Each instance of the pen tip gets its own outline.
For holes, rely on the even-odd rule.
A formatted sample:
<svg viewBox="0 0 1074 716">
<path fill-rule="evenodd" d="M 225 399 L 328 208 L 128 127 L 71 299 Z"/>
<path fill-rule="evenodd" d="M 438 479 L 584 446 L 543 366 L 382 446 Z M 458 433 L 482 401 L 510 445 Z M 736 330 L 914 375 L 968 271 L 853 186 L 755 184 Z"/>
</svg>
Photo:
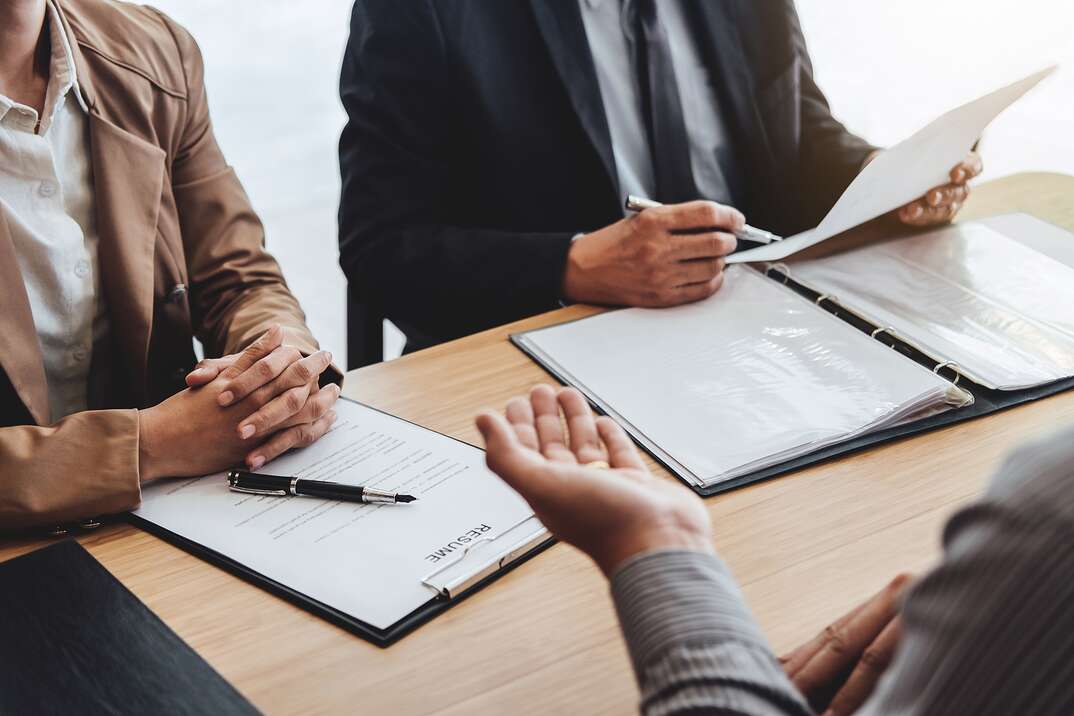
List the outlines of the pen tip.
<svg viewBox="0 0 1074 716">
<path fill-rule="evenodd" d="M 400 494 L 396 496 L 396 503 L 409 503 L 417 500 L 417 498 L 413 496 L 409 495 Z"/>
</svg>

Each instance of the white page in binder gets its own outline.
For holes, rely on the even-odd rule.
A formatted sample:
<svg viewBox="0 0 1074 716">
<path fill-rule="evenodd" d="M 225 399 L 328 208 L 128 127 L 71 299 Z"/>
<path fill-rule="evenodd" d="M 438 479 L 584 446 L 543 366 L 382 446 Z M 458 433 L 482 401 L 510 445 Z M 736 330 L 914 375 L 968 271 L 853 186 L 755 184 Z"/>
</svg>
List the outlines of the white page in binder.
<svg viewBox="0 0 1074 716">
<path fill-rule="evenodd" d="M 889 326 L 940 361 L 954 361 L 967 377 L 989 388 L 1014 391 L 1074 376 L 1074 269 L 976 222 L 956 225 L 917 236 L 880 243 L 818 259 L 789 262 L 793 279 L 816 291 L 835 295 L 840 303 L 880 325 Z"/>
<path fill-rule="evenodd" d="M 521 339 L 540 357 L 626 427 L 635 438 L 676 465 L 696 484 L 709 485 L 770 466 L 869 431 L 895 424 L 921 412 L 965 404 L 972 398 L 923 366 L 910 361 L 750 267 L 729 267 L 722 290 L 706 301 L 670 309 L 627 309 L 527 333 Z"/>
</svg>

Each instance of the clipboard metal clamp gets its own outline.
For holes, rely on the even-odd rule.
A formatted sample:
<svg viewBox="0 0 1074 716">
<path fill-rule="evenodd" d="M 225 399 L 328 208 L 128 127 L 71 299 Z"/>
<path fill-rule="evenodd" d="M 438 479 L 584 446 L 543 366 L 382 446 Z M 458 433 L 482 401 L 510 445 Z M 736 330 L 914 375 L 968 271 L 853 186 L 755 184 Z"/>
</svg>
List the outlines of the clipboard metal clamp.
<svg viewBox="0 0 1074 716">
<path fill-rule="evenodd" d="M 550 533 L 538 520 L 535 515 L 530 515 L 497 533 L 479 537 L 447 563 L 437 567 L 421 579 L 422 584 L 434 590 L 442 597 L 453 599 L 482 580 L 509 565 L 551 539 Z M 502 539 L 507 548 L 493 550 L 491 555 L 484 554 L 489 546 L 497 545 Z M 471 559 L 475 562 L 474 566 L 461 569 L 463 565 Z"/>
</svg>

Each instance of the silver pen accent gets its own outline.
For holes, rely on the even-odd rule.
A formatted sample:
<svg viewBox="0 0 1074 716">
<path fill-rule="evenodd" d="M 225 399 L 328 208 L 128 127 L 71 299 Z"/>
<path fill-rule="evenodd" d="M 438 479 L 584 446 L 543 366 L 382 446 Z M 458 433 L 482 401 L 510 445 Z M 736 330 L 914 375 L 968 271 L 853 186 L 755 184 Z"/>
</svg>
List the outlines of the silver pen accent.
<svg viewBox="0 0 1074 716">
<path fill-rule="evenodd" d="M 735 233 L 738 239 L 764 244 L 780 241 L 784 238 L 770 232 L 746 224 L 743 228 Z M 625 205 L 627 210 L 637 212 L 647 209 L 665 206 L 660 202 L 628 194 Z"/>
<path fill-rule="evenodd" d="M 370 503 L 389 503 L 394 504 L 396 501 L 396 494 L 366 487 L 363 493 L 363 502 Z"/>
</svg>

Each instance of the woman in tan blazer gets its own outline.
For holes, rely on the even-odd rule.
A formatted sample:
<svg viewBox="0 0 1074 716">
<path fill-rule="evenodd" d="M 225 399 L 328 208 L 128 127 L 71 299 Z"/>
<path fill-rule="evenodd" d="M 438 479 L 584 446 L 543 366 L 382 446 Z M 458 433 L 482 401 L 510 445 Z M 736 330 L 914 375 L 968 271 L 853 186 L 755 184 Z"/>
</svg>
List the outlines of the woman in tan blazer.
<svg viewBox="0 0 1074 716">
<path fill-rule="evenodd" d="M 306 327 L 304 315 L 264 245 L 263 228 L 212 135 L 199 50 L 189 34 L 157 10 L 108 0 L 10 0 L 0 5 L 0 530 L 60 523 L 136 508 L 142 482 L 162 477 L 204 474 L 244 460 L 253 468 L 290 447 L 307 444 L 328 430 L 339 377 Z M 210 356 L 193 374 L 195 335 Z"/>
</svg>

